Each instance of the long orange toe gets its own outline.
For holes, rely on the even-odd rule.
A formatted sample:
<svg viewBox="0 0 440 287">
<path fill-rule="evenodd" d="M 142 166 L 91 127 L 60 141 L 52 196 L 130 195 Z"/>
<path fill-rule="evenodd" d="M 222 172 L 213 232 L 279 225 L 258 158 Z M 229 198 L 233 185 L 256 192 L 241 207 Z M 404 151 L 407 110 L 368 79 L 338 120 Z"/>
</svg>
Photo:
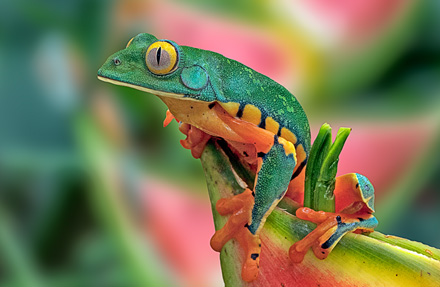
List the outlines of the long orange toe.
<svg viewBox="0 0 440 287">
<path fill-rule="evenodd" d="M 195 127 L 185 123 L 182 123 L 179 127 L 180 131 L 188 137 L 185 139 L 180 141 L 181 145 L 186 149 L 190 149 L 193 157 L 197 159 L 200 158 L 207 143 L 211 137 L 211 136 L 207 134 L 201 130 Z"/>
<path fill-rule="evenodd" d="M 261 242 L 258 235 L 252 234 L 248 228 L 251 218 L 252 210 L 254 203 L 254 198 L 251 190 L 247 189 L 244 192 L 231 198 L 221 199 L 217 202 L 216 207 L 217 211 L 222 215 L 232 214 L 223 227 L 215 233 L 211 240 L 211 247 L 216 251 L 221 251 L 222 248 L 229 240 L 234 238 L 244 250 L 246 255 L 242 269 L 242 279 L 247 282 L 250 282 L 254 280 L 258 277 L 259 269 L 259 264 L 261 248 Z"/>
<path fill-rule="evenodd" d="M 305 237 L 294 244 L 293 244 L 289 250 L 289 256 L 292 262 L 297 263 L 301 263 L 308 249 L 312 248 L 317 258 L 323 259 L 327 256 L 330 250 L 325 250 L 321 248 L 320 242 L 324 238 L 328 238 L 328 234 L 331 234 L 338 224 L 337 215 L 331 213 L 317 212 L 307 208 L 302 208 L 297 210 L 297 216 L 299 211 L 299 218 L 313 222 L 320 222 L 316 228 Z"/>
</svg>

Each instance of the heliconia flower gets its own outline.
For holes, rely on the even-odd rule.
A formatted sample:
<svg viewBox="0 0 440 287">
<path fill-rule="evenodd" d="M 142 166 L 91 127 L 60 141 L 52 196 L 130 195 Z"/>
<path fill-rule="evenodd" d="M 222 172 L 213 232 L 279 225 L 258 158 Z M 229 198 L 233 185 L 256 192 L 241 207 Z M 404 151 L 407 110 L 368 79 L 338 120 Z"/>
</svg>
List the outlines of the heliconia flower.
<svg viewBox="0 0 440 287">
<path fill-rule="evenodd" d="M 286 209 L 276 208 L 268 218 L 260 234 L 262 245 L 259 276 L 255 281 L 248 283 L 244 282 L 241 277 L 241 269 L 244 255 L 240 246 L 233 240 L 227 243 L 221 253 L 221 262 L 224 282 L 226 286 L 440 286 L 440 250 L 428 246 L 420 243 L 375 232 L 368 235 L 350 233 L 344 236 L 328 257 L 324 260 L 319 260 L 309 251 L 301 263 L 294 263 L 289 259 L 288 250 L 293 243 L 301 239 L 314 229 L 314 224 L 299 219 L 291 214 L 295 207 L 288 198 L 281 206 Z M 226 217 L 220 216 L 215 209 L 215 204 L 218 199 L 228 197 L 241 192 L 244 188 L 236 180 L 237 173 L 231 169 L 233 165 L 223 151 L 213 143 L 206 147 L 201 159 L 206 175 L 216 229 L 221 228 L 226 221 Z"/>
</svg>

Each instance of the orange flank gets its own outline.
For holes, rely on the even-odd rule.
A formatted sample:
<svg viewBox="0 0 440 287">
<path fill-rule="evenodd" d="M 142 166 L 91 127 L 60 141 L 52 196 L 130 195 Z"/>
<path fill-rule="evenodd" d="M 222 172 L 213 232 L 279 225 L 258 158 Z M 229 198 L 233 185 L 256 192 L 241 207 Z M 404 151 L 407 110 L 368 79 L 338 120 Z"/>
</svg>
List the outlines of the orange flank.
<svg viewBox="0 0 440 287">
<path fill-rule="evenodd" d="M 242 117 L 240 118 L 243 120 L 252 123 L 256 125 L 259 125 L 261 121 L 261 111 L 256 106 L 249 104 L 247 104 L 244 108 Z"/>
<path fill-rule="evenodd" d="M 287 156 L 291 154 L 295 157 L 295 163 L 297 159 L 296 155 L 296 151 L 294 146 L 293 143 L 281 137 L 278 138 L 279 143 L 281 143 L 282 144 L 285 151 L 285 155 Z"/>
<path fill-rule="evenodd" d="M 195 101 L 188 99 L 172 99 L 165 97 L 160 97 L 163 102 L 168 106 L 170 111 L 177 120 L 191 125 L 212 136 L 220 137 L 228 141 L 251 144 L 255 145 L 257 152 L 262 152 L 267 153 L 273 145 L 273 133 L 263 129 L 251 123 L 233 117 L 218 104 Z"/>
<path fill-rule="evenodd" d="M 272 117 L 267 117 L 265 121 L 265 129 L 275 134 L 277 134 L 279 129 L 279 123 L 275 121 Z"/>
<path fill-rule="evenodd" d="M 297 142 L 297 139 L 295 135 L 289 130 L 285 127 L 284 126 L 281 130 L 281 137 L 282 137 L 291 142 L 294 144 Z"/>
<path fill-rule="evenodd" d="M 251 123 L 243 120 L 235 118 L 231 116 L 223 110 L 219 105 L 213 108 L 220 120 L 228 126 L 233 132 L 241 137 L 244 141 L 244 143 L 248 143 L 253 144 L 258 152 L 268 153 L 273 145 L 274 139 L 274 134 Z M 223 138 L 227 139 L 227 137 L 223 137 Z"/>
<path fill-rule="evenodd" d="M 233 117 L 235 117 L 239 109 L 240 104 L 235 102 L 229 102 L 225 103 L 219 102 L 219 103 L 227 113 Z"/>
</svg>

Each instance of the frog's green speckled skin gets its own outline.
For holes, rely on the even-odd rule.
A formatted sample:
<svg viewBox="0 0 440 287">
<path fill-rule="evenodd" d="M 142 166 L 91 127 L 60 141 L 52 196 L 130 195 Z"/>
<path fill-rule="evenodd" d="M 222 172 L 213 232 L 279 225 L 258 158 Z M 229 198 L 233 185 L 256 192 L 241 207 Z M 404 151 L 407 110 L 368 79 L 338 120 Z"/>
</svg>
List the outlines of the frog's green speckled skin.
<svg viewBox="0 0 440 287">
<path fill-rule="evenodd" d="M 257 180 L 255 184 L 255 202 L 252 213 L 252 221 L 248 226 L 253 235 L 257 233 L 264 223 L 266 218 L 284 195 L 291 180 L 299 174 L 306 164 L 310 148 L 310 131 L 307 118 L 301 106 L 293 95 L 284 87 L 267 77 L 236 61 L 213 52 L 185 46 L 180 46 L 170 40 L 159 40 L 168 44 L 163 43 L 165 50 L 170 43 L 174 48 L 172 52 L 177 55 L 177 65 L 175 69 L 167 70 L 167 74 L 151 72 L 146 62 L 146 54 L 151 44 L 157 45 L 159 39 L 149 34 L 139 34 L 131 40 L 126 48 L 110 56 L 98 72 L 98 76 L 103 80 L 110 79 L 112 83 L 125 85 L 150 92 L 180 98 L 184 98 L 207 103 L 217 102 L 228 111 L 231 116 L 247 121 L 251 119 L 253 124 L 274 134 L 273 140 L 269 143 L 273 146 L 262 155 L 259 150 L 259 157 L 261 161 L 257 170 Z M 285 148 L 283 140 L 289 141 L 295 148 L 296 152 Z"/>
<path fill-rule="evenodd" d="M 105 81 L 138 89 L 158 95 L 167 104 L 174 116 L 185 124 L 193 126 L 213 136 L 222 137 L 231 144 L 238 143 L 251 146 L 255 154 L 257 165 L 257 173 L 254 191 L 237 195 L 240 199 L 225 199 L 222 206 L 233 213 L 225 226 L 214 235 L 211 245 L 216 250 L 220 251 L 224 243 L 231 238 L 244 240 L 243 246 L 250 246 L 243 270 L 250 271 L 241 274 L 245 281 L 253 281 L 258 274 L 259 256 L 261 245 L 256 238 L 267 217 L 284 195 L 291 181 L 300 174 L 306 164 L 310 149 L 310 130 L 307 118 L 301 106 L 293 95 L 284 87 L 267 77 L 236 61 L 213 52 L 185 46 L 180 46 L 170 40 L 160 40 L 149 34 L 139 34 L 131 40 L 126 48 L 110 56 L 98 72 L 99 78 Z M 345 233 L 358 229 L 372 230 L 377 224 L 377 220 L 371 215 L 373 211 L 374 189 L 366 177 L 356 174 L 344 177 L 345 188 L 340 190 L 356 195 L 354 197 L 368 206 L 366 214 L 357 215 L 342 223 L 340 215 L 336 217 L 338 224 L 327 241 L 320 245 L 321 251 L 330 251 Z M 251 211 L 250 218 L 244 221 L 232 220 L 233 216 L 247 214 Z M 259 142 L 264 135 L 262 148 Z M 167 54 L 162 56 L 162 47 Z M 165 57 L 164 63 L 160 61 L 161 57 Z M 305 253 L 298 257 L 301 261 Z M 245 205 L 243 198 L 248 198 Z M 215 115 L 209 113 L 215 110 Z M 318 243 L 315 239 L 312 244 Z"/>
<path fill-rule="evenodd" d="M 242 108 L 248 104 L 256 106 L 261 112 L 263 121 L 269 115 L 280 125 L 280 129 L 284 127 L 291 131 L 297 138 L 296 146 L 301 144 L 307 156 L 310 149 L 310 131 L 307 118 L 301 106 L 294 96 L 285 88 L 271 79 L 234 60 L 225 57 L 217 53 L 186 46 L 180 46 L 169 40 L 179 51 L 179 62 L 177 70 L 167 75 L 159 76 L 149 72 L 145 65 L 145 53 L 150 44 L 158 40 L 155 36 L 143 33 L 135 37 L 128 48 L 120 51 L 109 57 L 111 59 L 119 58 L 122 63 L 130 63 L 124 65 L 114 66 L 113 62 L 108 60 L 99 71 L 98 75 L 150 89 L 184 95 L 202 101 L 210 102 L 214 101 L 239 103 Z M 182 84 L 181 73 L 187 68 L 196 66 L 195 72 L 184 78 L 198 86 L 202 84 L 203 88 L 198 90 L 193 90 Z"/>
</svg>

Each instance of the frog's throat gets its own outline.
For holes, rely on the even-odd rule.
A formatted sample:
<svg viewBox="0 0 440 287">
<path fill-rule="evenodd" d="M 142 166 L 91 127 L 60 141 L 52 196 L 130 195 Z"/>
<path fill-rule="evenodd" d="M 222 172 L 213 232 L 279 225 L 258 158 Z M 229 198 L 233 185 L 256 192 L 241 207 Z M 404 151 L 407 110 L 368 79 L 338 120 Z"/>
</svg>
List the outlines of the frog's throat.
<svg viewBox="0 0 440 287">
<path fill-rule="evenodd" d="M 179 99 L 184 100 L 195 100 L 187 96 L 186 98 L 184 94 L 179 94 L 167 92 L 151 89 L 144 87 L 124 82 L 112 79 L 102 76 L 98 75 L 98 79 L 102 81 L 121 86 L 125 86 L 131 88 L 146 92 L 153 94 L 157 96 L 161 96 L 166 97 Z"/>
</svg>

